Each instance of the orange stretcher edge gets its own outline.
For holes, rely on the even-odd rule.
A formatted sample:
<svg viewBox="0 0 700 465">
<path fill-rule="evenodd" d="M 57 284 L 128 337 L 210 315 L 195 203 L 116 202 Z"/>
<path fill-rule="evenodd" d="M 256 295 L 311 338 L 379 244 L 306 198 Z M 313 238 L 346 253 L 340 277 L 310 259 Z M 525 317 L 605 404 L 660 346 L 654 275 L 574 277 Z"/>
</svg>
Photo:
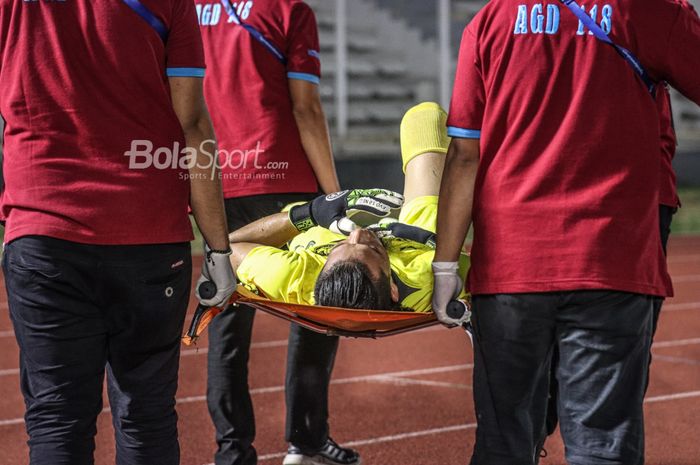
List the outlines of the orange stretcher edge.
<svg viewBox="0 0 700 465">
<path fill-rule="evenodd" d="M 438 323 L 433 312 L 419 313 L 415 312 L 366 310 L 313 306 L 272 301 L 249 291 L 240 285 L 228 303 L 235 305 L 244 304 L 299 325 L 310 330 L 330 336 L 373 338 L 390 336 L 431 326 Z M 223 310 L 215 307 L 209 308 L 199 306 L 195 313 L 188 332 L 183 337 L 183 343 L 188 346 L 194 343 L 214 317 Z"/>
</svg>

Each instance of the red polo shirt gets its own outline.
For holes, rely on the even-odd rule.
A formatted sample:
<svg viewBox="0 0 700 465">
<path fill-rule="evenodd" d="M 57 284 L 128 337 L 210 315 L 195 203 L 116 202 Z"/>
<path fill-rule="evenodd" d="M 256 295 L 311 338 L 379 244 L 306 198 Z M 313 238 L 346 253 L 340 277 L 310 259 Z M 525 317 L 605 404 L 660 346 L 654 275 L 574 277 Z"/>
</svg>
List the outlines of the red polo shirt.
<svg viewBox="0 0 700 465">
<path fill-rule="evenodd" d="M 274 0 L 232 1 L 231 5 L 238 13 L 241 20 L 262 34 L 287 60 L 283 63 L 230 16 L 219 0 L 195 0 L 208 64 L 205 82 L 205 94 L 217 137 L 225 198 L 230 198 L 261 194 L 284 193 L 310 193 L 318 191 L 317 181 L 302 145 L 298 127 L 293 114 L 288 79 L 299 79 L 318 84 L 320 79 L 319 41 L 315 16 L 310 7 L 300 0 Z"/>
<path fill-rule="evenodd" d="M 0 10 L 0 111 L 6 120 L 4 154 L 5 188 L 1 210 L 6 220 L 5 242 L 27 235 L 44 235 L 77 242 L 99 244 L 144 244 L 189 241 L 192 236 L 188 215 L 189 182 L 184 167 L 164 167 L 165 158 L 160 159 L 159 168 L 152 163 L 139 169 L 130 169 L 130 158 L 125 155 L 134 140 L 150 141 L 154 150 L 164 148 L 160 157 L 167 157 L 167 150 L 178 151 L 184 147 L 183 132 L 172 107 L 167 76 L 203 76 L 204 58 L 192 0 L 141 0 L 167 33 L 165 42 L 153 27 L 123 1 L 97 2 L 86 0 L 71 0 L 66 2 L 1 2 Z"/>
<path fill-rule="evenodd" d="M 572 12 L 559 2 L 491 0 L 464 31 L 449 119 L 449 134 L 455 137 L 480 138 L 481 158 L 476 182 L 473 214 L 474 232 L 469 288 L 475 294 L 564 291 L 584 289 L 609 289 L 655 295 L 670 295 L 672 290 L 659 238 L 658 216 L 660 159 L 659 153 L 660 125 L 656 104 L 627 62 L 614 49 L 589 34 Z M 612 0 L 601 3 L 583 1 L 582 6 L 610 35 L 616 43 L 633 51 L 655 79 L 665 79 L 696 102 L 700 102 L 700 81 L 696 76 L 700 65 L 700 22 L 675 0 L 636 1 Z"/>
</svg>

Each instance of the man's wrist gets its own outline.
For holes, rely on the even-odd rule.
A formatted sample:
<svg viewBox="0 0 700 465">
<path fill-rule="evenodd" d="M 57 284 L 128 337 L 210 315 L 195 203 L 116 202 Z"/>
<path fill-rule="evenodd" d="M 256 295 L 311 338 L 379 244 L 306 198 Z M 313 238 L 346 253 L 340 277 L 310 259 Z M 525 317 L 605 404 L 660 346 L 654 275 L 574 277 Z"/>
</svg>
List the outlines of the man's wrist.
<svg viewBox="0 0 700 465">
<path fill-rule="evenodd" d="M 213 254 L 230 255 L 232 252 L 230 245 L 227 249 L 223 250 L 212 249 L 210 248 L 208 252 L 209 254 Z"/>
<path fill-rule="evenodd" d="M 289 219 L 292 224 L 298 231 L 303 232 L 317 225 L 313 218 L 311 201 L 308 203 L 292 207 L 289 212 Z"/>
</svg>

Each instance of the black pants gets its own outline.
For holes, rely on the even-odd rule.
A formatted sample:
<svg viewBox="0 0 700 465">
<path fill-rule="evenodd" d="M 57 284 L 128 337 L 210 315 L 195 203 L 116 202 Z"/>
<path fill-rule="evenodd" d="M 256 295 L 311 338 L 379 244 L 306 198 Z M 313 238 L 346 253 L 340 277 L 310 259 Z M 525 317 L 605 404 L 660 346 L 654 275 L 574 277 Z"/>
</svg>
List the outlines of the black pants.
<svg viewBox="0 0 700 465">
<path fill-rule="evenodd" d="M 677 208 L 664 205 L 659 205 L 660 231 L 662 245 L 665 255 L 667 252 L 667 245 L 671 230 L 672 219 L 677 210 Z M 657 327 L 661 309 L 664 299 L 662 298 L 658 298 L 655 303 L 654 307 L 653 326 L 653 334 L 655 334 Z"/>
<path fill-rule="evenodd" d="M 553 356 L 550 395 L 547 410 L 547 416 L 545 430 L 545 434 L 542 441 L 549 435 L 553 434 L 556 429 L 558 421 L 557 402 L 557 396 L 558 386 L 555 374 L 556 367 L 558 360 L 558 354 L 555 349 Z M 664 205 L 659 205 L 660 235 L 664 252 L 666 255 L 668 239 L 670 235 L 673 216 L 676 212 L 677 208 Z M 665 299 L 660 297 L 654 297 L 652 325 L 652 342 L 658 326 L 658 322 L 662 306 Z M 649 374 L 645 384 L 648 388 Z M 651 351 L 650 353 L 649 363 L 651 363 Z"/>
<path fill-rule="evenodd" d="M 208 377 L 207 398 L 209 411 L 215 427 L 218 447 L 215 457 L 215 465 L 250 465 L 257 463 L 257 455 L 253 443 L 255 436 L 255 424 L 253 408 L 248 383 L 248 363 L 252 329 L 255 312 L 251 307 L 240 306 L 234 309 L 230 308 L 217 316 L 209 327 Z M 339 339 L 315 333 L 293 324 L 290 330 L 287 359 L 286 390 L 287 415 L 286 428 L 286 440 L 306 451 L 316 451 L 323 445 L 328 437 L 328 388 Z M 279 212 L 288 203 L 313 199 L 314 195 L 303 194 L 257 196 L 225 200 L 229 230 L 233 231 L 262 217 Z"/>
<path fill-rule="evenodd" d="M 92 465 L 97 416 L 103 408 L 102 391 L 106 368 L 109 398 L 116 438 L 116 463 L 120 465 L 176 465 L 180 462 L 175 401 L 181 335 L 191 287 L 191 261 L 189 244 L 134 246 L 98 246 L 78 244 L 45 237 L 23 237 L 6 245 L 3 262 L 10 312 L 20 350 L 20 383 L 26 406 L 25 418 L 32 465 Z"/>
<path fill-rule="evenodd" d="M 560 422 L 568 463 L 574 465 L 639 465 L 643 463 L 644 438 L 642 405 L 651 339 L 652 297 L 612 291 L 581 291 L 561 293 L 473 296 L 473 320 L 475 336 L 474 398 L 478 424 L 472 465 L 531 465 L 536 462 L 536 455 L 545 422 L 546 406 L 550 383 L 551 358 L 556 347 L 560 360 L 555 373 L 559 381 L 558 404 Z"/>
</svg>

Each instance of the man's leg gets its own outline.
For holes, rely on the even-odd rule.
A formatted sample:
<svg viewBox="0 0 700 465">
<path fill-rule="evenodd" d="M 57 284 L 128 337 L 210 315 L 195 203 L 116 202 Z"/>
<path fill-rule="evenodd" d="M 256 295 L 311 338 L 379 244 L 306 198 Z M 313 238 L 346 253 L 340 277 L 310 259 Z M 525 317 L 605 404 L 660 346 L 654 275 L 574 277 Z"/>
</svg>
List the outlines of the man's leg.
<svg viewBox="0 0 700 465">
<path fill-rule="evenodd" d="M 566 449 L 566 458 L 570 465 L 642 465 L 644 458 L 643 399 L 651 337 L 652 297 L 613 291 L 582 291 L 568 293 L 558 314 L 557 335 L 560 357 L 558 370 L 559 388 L 559 414 L 560 428 Z"/>
<path fill-rule="evenodd" d="M 671 230 L 671 225 L 673 217 L 677 210 L 677 208 L 664 205 L 659 205 L 660 233 L 664 255 L 667 255 L 667 245 Z M 655 297 L 654 301 L 652 321 L 652 343 L 657 330 L 661 311 L 665 298 L 661 297 Z M 645 386 L 648 388 L 651 370 L 652 354 L 650 350 L 649 359 L 649 370 Z"/>
<path fill-rule="evenodd" d="M 449 141 L 446 124 L 447 114 L 437 103 L 427 102 L 413 107 L 406 112 L 402 120 L 400 133 L 403 167 L 405 175 L 404 194 L 406 204 L 419 197 L 430 196 L 438 196 Z"/>
<path fill-rule="evenodd" d="M 249 391 L 248 378 L 248 362 L 255 311 L 250 306 L 231 307 L 214 318 L 209 326 L 207 392 L 207 401 L 209 412 L 216 430 L 216 439 L 218 447 L 215 457 L 215 465 L 254 465 L 257 461 L 257 454 L 253 444 L 256 432 L 253 406 Z M 229 231 L 233 231 L 261 218 L 279 212 L 289 203 L 314 199 L 314 194 L 278 194 L 229 199 L 225 201 Z"/>
<path fill-rule="evenodd" d="M 660 233 L 664 253 L 666 256 L 667 250 L 667 245 L 671 230 L 671 225 L 673 217 L 677 209 L 666 205 L 659 205 Z M 663 298 L 657 298 L 654 304 L 653 321 L 652 338 L 656 331 L 661 310 L 664 300 Z"/>
<path fill-rule="evenodd" d="M 286 440 L 306 453 L 312 454 L 322 448 L 329 436 L 328 413 L 328 393 L 332 370 L 339 342 L 339 337 L 331 337 L 305 329 L 296 324 L 292 324 L 289 337 L 286 379 L 286 401 L 287 407 Z"/>
<path fill-rule="evenodd" d="M 253 308 L 246 306 L 240 306 L 235 308 L 230 308 L 215 317 L 209 327 L 209 342 L 207 372 L 207 402 L 210 415 L 215 428 L 218 447 L 214 462 L 218 465 L 247 465 L 257 463 L 257 454 L 253 444 L 256 432 L 253 406 L 248 384 L 248 365 L 250 344 L 255 313 Z"/>
<path fill-rule="evenodd" d="M 106 247 L 99 271 L 108 282 L 105 286 L 107 298 L 104 303 L 109 333 L 108 374 L 108 390 L 116 441 L 116 465 L 179 465 L 179 448 L 175 407 L 182 329 L 188 305 L 191 285 L 191 255 L 189 243 L 180 244 Z"/>
<path fill-rule="evenodd" d="M 503 295 L 473 296 L 473 316 L 475 356 L 473 379 L 475 408 L 477 417 L 476 443 L 471 461 L 471 465 L 530 465 L 534 464 L 538 445 L 544 425 L 554 333 L 556 302 L 556 294 L 512 294 Z"/>
<path fill-rule="evenodd" d="M 96 432 L 96 419 L 102 409 L 102 386 L 106 356 L 106 334 L 100 309 L 96 305 L 94 273 L 90 272 L 89 257 L 81 252 L 82 246 L 44 237 L 29 237 L 16 240 L 6 246 L 3 259 L 3 267 L 11 316 L 20 352 L 20 383 L 26 406 L 25 421 L 29 439 L 31 465 L 93 465 L 94 439 Z"/>
</svg>

